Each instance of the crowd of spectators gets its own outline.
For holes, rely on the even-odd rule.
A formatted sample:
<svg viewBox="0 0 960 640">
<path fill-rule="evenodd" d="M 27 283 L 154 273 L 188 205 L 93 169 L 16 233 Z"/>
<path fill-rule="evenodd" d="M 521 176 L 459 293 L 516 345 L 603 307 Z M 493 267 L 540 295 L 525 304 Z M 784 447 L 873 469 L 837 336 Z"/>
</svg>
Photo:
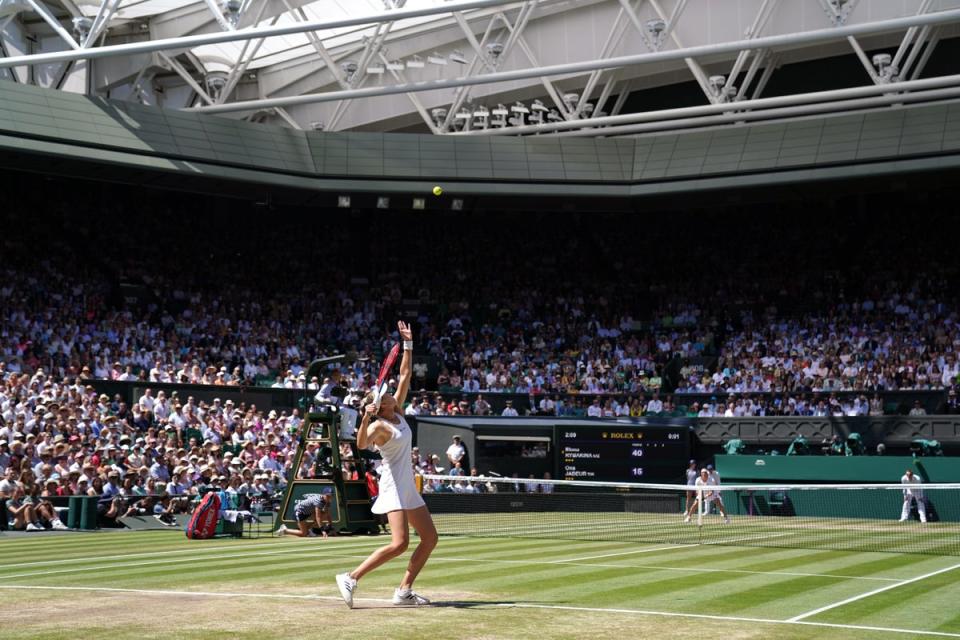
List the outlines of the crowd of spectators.
<svg viewBox="0 0 960 640">
<path fill-rule="evenodd" d="M 32 374 L 5 372 L 0 387 L 0 496 L 16 526 L 30 530 L 63 526 L 51 508 L 50 498 L 81 495 L 98 497 L 98 523 L 107 527 L 126 515 L 155 516 L 166 524 L 174 524 L 173 515 L 187 511 L 195 497 L 207 488 L 223 489 L 237 508 L 255 497 L 269 496 L 285 487 L 295 445 L 292 433 L 302 421 L 297 411 L 264 414 L 254 406 L 235 406 L 231 400 L 208 403 L 147 391 L 134 406 L 95 391 L 78 378 L 50 378 L 41 367 Z"/>
<path fill-rule="evenodd" d="M 110 519 L 134 509 L 163 516 L 185 507 L 177 498 L 214 485 L 239 496 L 272 492 L 282 487 L 291 463 L 291 433 L 301 421 L 297 411 L 266 412 L 228 400 L 209 403 L 160 389 L 131 405 L 93 390 L 97 379 L 224 386 L 252 385 L 311 389 L 328 396 L 333 385 L 348 389 L 348 403 L 368 390 L 400 317 L 413 321 L 417 337 L 414 387 L 437 390 L 412 394 L 408 415 L 490 414 L 497 393 L 530 394 L 534 412 L 547 415 L 630 416 L 875 415 L 885 390 L 944 390 L 949 411 L 960 411 L 956 398 L 960 345 L 957 265 L 951 257 L 958 228 L 949 199 L 838 201 L 813 208 L 795 203 L 644 217 L 639 214 L 471 213 L 432 215 L 387 212 L 269 211 L 228 199 L 142 190 L 21 176 L 0 195 L 0 373 L 0 492 L 21 526 L 57 520 L 43 498 L 80 494 L 99 495 L 101 517 Z M 340 371 L 307 379 L 305 370 L 314 357 L 350 353 Z M 495 412 L 507 416 L 521 412 L 508 401 Z M 709 401 L 687 401 L 693 393 L 711 396 Z M 907 210 L 921 222 L 906 223 Z"/>
<path fill-rule="evenodd" d="M 344 385 L 361 393 L 370 383 L 398 316 L 416 321 L 418 354 L 441 364 L 435 378 L 420 366 L 414 386 L 448 391 L 585 396 L 580 408 L 587 412 L 595 395 L 618 394 L 648 403 L 653 393 L 798 393 L 953 388 L 960 370 L 955 269 L 939 247 L 948 232 L 932 239 L 926 229 L 905 228 L 899 215 L 879 211 L 840 218 L 833 212 L 784 211 L 775 220 L 757 212 L 713 213 L 647 222 L 624 215 L 566 216 L 560 225 L 549 215 L 466 214 L 439 222 L 442 243 L 413 215 L 289 212 L 288 216 L 237 209 L 237 203 L 168 194 L 148 203 L 119 187 L 79 203 L 52 198 L 43 212 L 29 198 L 4 208 L 3 262 L 0 283 L 0 355 L 7 373 L 49 372 L 53 379 L 104 379 L 222 385 L 323 386 L 323 379 L 306 380 L 305 368 L 317 356 L 347 351 L 358 357 L 342 370 Z M 394 231 L 403 220 L 412 230 L 398 249 Z M 933 211 L 930 225 L 955 225 L 946 215 Z M 691 226 L 717 231 L 704 238 L 684 232 Z M 29 239 L 45 234 L 47 250 L 40 252 Z M 604 413 L 637 411 L 630 401 L 627 407 L 602 407 Z M 373 238 L 371 246 L 357 247 L 357 237 Z M 183 209 L 191 210 L 189 225 L 180 224 Z M 671 241 L 684 238 L 680 252 Z M 895 251 L 888 237 L 897 232 Z"/>
</svg>

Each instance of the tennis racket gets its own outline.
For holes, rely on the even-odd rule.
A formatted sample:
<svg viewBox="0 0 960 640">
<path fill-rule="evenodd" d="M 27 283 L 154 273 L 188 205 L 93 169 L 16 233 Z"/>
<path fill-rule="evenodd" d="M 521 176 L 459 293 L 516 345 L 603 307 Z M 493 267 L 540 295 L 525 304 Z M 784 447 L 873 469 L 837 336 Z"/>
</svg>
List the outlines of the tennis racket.
<svg viewBox="0 0 960 640">
<path fill-rule="evenodd" d="M 384 360 L 379 373 L 374 391 L 374 406 L 379 409 L 382 397 L 387 393 L 388 386 L 386 381 L 392 368 L 395 363 L 400 351 L 400 344 L 395 344 L 389 352 Z"/>
</svg>

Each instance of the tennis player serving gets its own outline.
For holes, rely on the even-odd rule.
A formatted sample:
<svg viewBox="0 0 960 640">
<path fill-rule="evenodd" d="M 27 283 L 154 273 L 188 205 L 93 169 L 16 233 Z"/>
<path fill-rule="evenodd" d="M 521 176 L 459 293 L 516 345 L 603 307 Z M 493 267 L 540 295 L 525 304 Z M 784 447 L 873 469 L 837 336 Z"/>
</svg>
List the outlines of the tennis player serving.
<svg viewBox="0 0 960 640">
<path fill-rule="evenodd" d="M 409 561 L 406 571 L 391 601 L 396 605 L 429 605 L 429 600 L 412 591 L 413 584 L 437 543 L 437 533 L 428 509 L 416 489 L 411 460 L 412 431 L 400 412 L 411 382 L 413 341 L 411 327 L 402 321 L 397 326 L 404 345 L 399 381 L 394 395 L 376 390 L 368 394 L 362 402 L 362 419 L 357 434 L 357 446 L 363 449 L 373 444 L 383 456 L 380 468 L 379 494 L 372 508 L 374 514 L 386 514 L 390 527 L 392 541 L 387 545 L 375 550 L 352 572 L 336 575 L 336 582 L 347 606 L 353 609 L 353 598 L 358 582 L 364 575 L 405 552 L 409 543 L 408 524 L 416 530 L 420 541 Z"/>
</svg>

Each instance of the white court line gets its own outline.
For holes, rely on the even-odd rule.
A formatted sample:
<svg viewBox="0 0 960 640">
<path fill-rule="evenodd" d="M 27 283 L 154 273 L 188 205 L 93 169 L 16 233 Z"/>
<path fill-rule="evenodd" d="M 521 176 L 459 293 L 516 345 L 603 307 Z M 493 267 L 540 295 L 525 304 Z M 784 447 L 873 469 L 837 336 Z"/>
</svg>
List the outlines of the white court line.
<svg viewBox="0 0 960 640">
<path fill-rule="evenodd" d="M 82 557 L 54 560 L 38 561 L 4 564 L 0 564 L 0 571 L 12 568 L 32 566 L 59 565 L 77 563 L 88 563 L 105 560 L 115 560 L 120 559 L 149 557 L 165 555 L 176 555 L 188 553 L 198 553 L 204 551 L 209 551 L 247 549 L 255 549 L 275 546 L 282 542 L 278 537 L 274 543 L 266 544 L 253 544 L 246 546 L 239 544 L 201 548 L 159 551 L 128 554 L 99 556 L 89 555 Z"/>
<path fill-rule="evenodd" d="M 822 607 L 812 610 L 789 619 L 788 622 L 798 622 L 804 619 L 832 609 L 840 607 L 884 592 L 923 580 L 944 573 L 960 568 L 960 563 L 955 565 L 925 574 L 909 579 L 900 581 L 894 584 L 883 587 Z"/>
<path fill-rule="evenodd" d="M 262 543 L 245 545 L 241 543 L 208 547 L 200 547 L 188 549 L 182 549 L 164 550 L 149 552 L 104 556 L 90 555 L 82 557 L 6 564 L 0 564 L 0 572 L 12 568 L 32 566 L 62 565 L 78 563 L 87 564 L 99 561 L 120 560 L 131 558 L 145 558 L 170 555 L 191 554 L 225 550 L 246 550 L 273 547 L 284 544 L 299 543 L 308 546 L 307 540 L 297 540 L 293 537 L 276 537 L 272 543 Z M 379 537 L 364 538 L 334 537 L 322 542 L 323 546 L 334 546 L 350 548 L 363 548 L 369 545 L 376 546 L 382 546 L 387 543 L 387 536 Z"/>
<path fill-rule="evenodd" d="M 702 614 L 667 612 L 631 609 L 599 608 L 519 603 L 504 603 L 493 606 L 505 607 L 593 612 L 606 613 L 615 613 L 671 617 L 761 623 L 779 625 L 797 625 L 883 632 L 953 638 L 960 638 L 960 633 L 955 633 L 909 629 L 860 625 L 850 625 L 844 624 L 758 618 Z"/>
<path fill-rule="evenodd" d="M 122 570 L 133 567 L 164 565 L 173 565 L 183 563 L 211 561 L 225 559 L 296 554 L 301 554 L 313 557 L 322 557 L 338 559 L 363 558 L 367 555 L 352 555 L 324 552 L 321 547 L 312 547 L 294 542 L 294 548 L 252 553 L 243 551 L 238 547 L 227 547 L 240 552 L 227 554 L 209 554 L 185 557 L 167 558 L 137 562 L 118 562 L 96 567 L 98 571 Z M 9 575 L 0 575 L 0 580 L 82 572 L 90 570 L 90 565 L 103 558 L 93 557 L 86 560 L 85 565 L 61 569 L 35 571 Z M 340 543 L 341 550 L 366 550 L 369 543 L 378 542 L 372 539 L 355 541 L 362 544 L 348 545 Z M 380 542 L 380 546 L 388 543 L 384 537 Z M 279 546 L 267 544 L 257 546 Z M 165 552 L 158 552 L 160 556 Z"/>
<path fill-rule="evenodd" d="M 549 565 L 563 565 L 596 568 L 636 569 L 702 573 L 737 573 L 757 575 L 777 575 L 797 577 L 819 577 L 844 579 L 901 582 L 901 579 L 792 572 L 770 572 L 733 569 L 690 568 L 649 565 L 606 564 L 577 562 L 577 559 L 561 560 L 508 560 L 485 558 L 459 558 L 440 556 L 432 556 L 430 560 L 442 562 L 459 562 L 532 566 Z M 126 569 L 132 567 L 181 564 L 201 561 L 266 556 L 299 554 L 309 558 L 362 559 L 368 556 L 364 554 L 347 554 L 321 551 L 316 548 L 310 548 L 305 545 L 298 545 L 294 548 L 266 552 L 207 555 L 129 563 L 124 562 L 98 567 L 98 570 Z M 7 579 L 82 572 L 87 571 L 90 566 L 83 566 L 50 571 L 40 571 L 10 575 L 0 575 L 0 580 Z M 633 550 L 625 553 L 632 554 L 658 550 L 672 547 L 660 547 L 651 549 Z M 353 545 L 340 551 L 365 550 L 362 545 Z M 610 557 L 624 554 L 605 554 L 596 557 Z M 700 545 L 677 545 L 673 548 Z"/>
<path fill-rule="evenodd" d="M 233 558 L 240 558 L 294 554 L 302 554 L 317 557 L 326 557 L 343 558 L 348 556 L 322 553 L 316 553 L 301 546 L 297 548 L 266 552 L 226 554 L 188 557 L 113 564 L 104 566 L 88 565 L 57 570 L 48 570 L 8 575 L 0 575 L 0 580 L 70 573 L 84 572 L 94 569 L 99 572 L 137 567 L 160 565 L 174 565 L 182 563 L 200 562 Z"/>
<path fill-rule="evenodd" d="M 736 569 L 675 567 L 655 565 L 635 565 L 586 563 L 582 560 L 636 554 L 668 549 L 702 546 L 697 544 L 656 547 L 622 552 L 559 560 L 510 560 L 487 558 L 453 558 L 434 555 L 431 560 L 445 562 L 469 562 L 533 566 L 553 564 L 597 568 L 632 568 L 648 570 L 701 573 L 739 573 L 744 574 L 801 577 L 817 577 L 892 582 L 903 582 L 898 578 L 889 578 L 796 572 L 766 571 L 755 571 Z M 373 543 L 382 542 L 375 539 L 356 539 L 358 540 L 328 541 L 325 545 L 336 545 L 341 548 L 324 551 L 322 547 L 311 547 L 293 540 L 287 542 L 298 546 L 266 552 L 251 553 L 243 549 L 275 547 L 282 543 L 252 545 L 248 547 L 232 546 L 208 547 L 206 551 L 230 549 L 238 552 L 228 554 L 206 554 L 187 557 L 167 558 L 143 562 L 119 562 L 100 567 L 101 570 L 123 569 L 140 566 L 151 566 L 236 558 L 299 554 L 312 558 L 363 559 L 366 555 L 336 553 L 336 551 L 365 551 Z M 83 562 L 85 566 L 46 571 L 40 571 L 10 575 L 0 575 L 0 579 L 19 578 L 71 573 L 86 571 L 91 563 L 109 558 L 122 560 L 128 558 L 161 556 L 205 551 L 203 549 L 173 551 L 163 551 L 140 554 L 126 554 L 122 556 L 103 556 L 70 560 L 74 562 Z M 7 565 L 1 569 L 18 565 Z"/>
<path fill-rule="evenodd" d="M 122 593 L 131 593 L 153 595 L 167 595 L 201 597 L 245 597 L 261 599 L 263 598 L 343 601 L 342 597 L 306 594 L 302 595 L 296 594 L 242 593 L 190 591 L 162 590 L 98 587 L 66 586 L 0 585 L 0 589 L 52 590 L 57 591 L 84 591 Z M 382 602 L 392 603 L 392 599 L 380 598 L 356 598 L 355 601 Z"/>
<path fill-rule="evenodd" d="M 892 582 L 900 582 L 902 579 L 865 576 L 853 576 L 847 575 L 773 571 L 755 571 L 738 569 L 675 567 L 651 565 L 576 563 L 567 560 L 547 561 L 501 560 L 466 558 L 457 558 L 441 556 L 431 556 L 430 561 L 467 562 L 505 564 L 533 565 L 552 564 L 598 568 L 637 569 L 695 573 L 733 573 L 755 575 L 763 575 L 797 577 L 816 577 L 857 580 Z"/>
<path fill-rule="evenodd" d="M 906 634 L 953 638 L 960 638 L 960 633 L 955 633 L 884 627 L 757 618 L 627 609 L 582 607 L 518 603 L 505 603 L 492 605 L 496 607 L 521 608 L 626 614 L 758 623 L 778 625 L 788 625 L 809 626 Z M 266 598 L 304 600 L 322 600 L 341 601 L 341 597 L 300 594 L 278 594 L 246 593 L 133 589 L 100 587 L 18 585 L 0 585 L 0 589 L 11 589 L 63 591 L 79 591 L 196 597 L 251 598 L 262 599 Z M 365 601 L 382 603 L 393 601 L 383 598 L 356 598 L 360 603 Z"/>
<path fill-rule="evenodd" d="M 627 555 L 644 553 L 681 548 L 700 546 L 699 544 L 685 544 L 681 545 L 670 545 L 644 549 L 615 553 L 604 554 L 554 561 L 550 563 L 569 563 L 595 559 Z"/>
</svg>

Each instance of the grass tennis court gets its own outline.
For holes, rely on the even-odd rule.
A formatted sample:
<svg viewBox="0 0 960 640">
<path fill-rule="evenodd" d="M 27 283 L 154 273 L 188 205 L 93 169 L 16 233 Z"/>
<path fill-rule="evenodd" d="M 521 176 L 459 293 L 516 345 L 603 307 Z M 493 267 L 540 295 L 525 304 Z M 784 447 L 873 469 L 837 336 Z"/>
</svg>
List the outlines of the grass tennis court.
<svg viewBox="0 0 960 640">
<path fill-rule="evenodd" d="M 716 514 L 703 516 L 704 527 L 686 523 L 675 513 L 557 512 L 451 514 L 434 514 L 439 533 L 451 535 L 467 532 L 472 536 L 532 538 L 560 538 L 587 542 L 598 541 L 668 545 L 728 545 L 736 543 L 752 546 L 871 552 L 875 551 L 917 553 L 960 557 L 960 522 L 932 522 L 919 526 L 915 521 L 905 525 L 895 520 L 882 520 L 871 518 L 776 517 L 772 516 L 756 517 L 734 515 L 726 526 Z"/>
<path fill-rule="evenodd" d="M 960 558 L 944 556 L 685 544 L 648 544 L 541 539 L 444 537 L 417 586 L 437 604 L 424 609 L 398 609 L 387 603 L 406 559 L 399 559 L 361 581 L 356 610 L 347 610 L 337 594 L 332 576 L 351 567 L 386 538 L 187 540 L 177 531 L 23 536 L 0 539 L 0 635 L 4 638 L 284 638 L 349 637 L 392 638 L 553 638 L 616 637 L 679 638 L 704 633 L 725 638 L 960 638 Z"/>
</svg>

